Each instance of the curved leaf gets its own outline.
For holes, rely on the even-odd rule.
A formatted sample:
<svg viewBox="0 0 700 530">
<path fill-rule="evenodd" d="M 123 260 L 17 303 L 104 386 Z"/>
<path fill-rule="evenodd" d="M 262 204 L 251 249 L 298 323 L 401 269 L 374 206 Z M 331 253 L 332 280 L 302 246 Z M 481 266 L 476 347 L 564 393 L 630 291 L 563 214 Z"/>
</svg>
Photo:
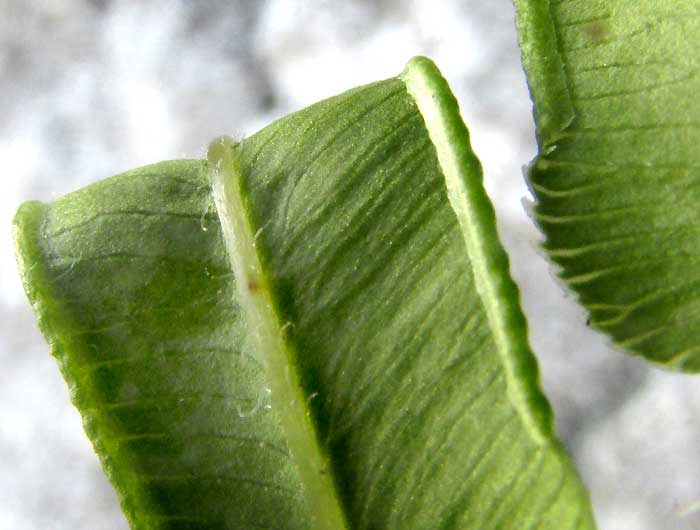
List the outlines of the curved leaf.
<svg viewBox="0 0 700 530">
<path fill-rule="evenodd" d="M 575 290 L 590 313 L 590 324 L 610 334 L 617 345 L 654 361 L 688 371 L 700 371 L 700 278 L 697 265 L 700 249 L 697 213 L 700 196 L 700 111 L 692 103 L 699 88 L 697 65 L 700 48 L 700 11 L 695 3 L 682 1 L 574 0 L 563 2 L 516 0 L 523 58 L 535 106 L 540 153 L 530 170 L 529 182 L 537 201 L 535 216 L 546 236 L 545 246 L 553 260 L 561 267 L 561 277 Z"/>
<path fill-rule="evenodd" d="M 504 252 L 497 240 L 493 210 L 481 186 L 481 168 L 473 154 L 454 98 L 432 62 L 414 59 L 402 76 L 356 89 L 281 119 L 239 144 L 225 138 L 212 144 L 208 161 L 165 162 L 113 177 L 48 204 L 26 203 L 15 218 L 18 254 L 26 289 L 104 466 L 121 497 L 132 528 L 419 529 L 593 529 L 587 494 L 552 431 L 551 411 L 538 386 L 536 365 L 527 345 L 525 324 Z"/>
</svg>

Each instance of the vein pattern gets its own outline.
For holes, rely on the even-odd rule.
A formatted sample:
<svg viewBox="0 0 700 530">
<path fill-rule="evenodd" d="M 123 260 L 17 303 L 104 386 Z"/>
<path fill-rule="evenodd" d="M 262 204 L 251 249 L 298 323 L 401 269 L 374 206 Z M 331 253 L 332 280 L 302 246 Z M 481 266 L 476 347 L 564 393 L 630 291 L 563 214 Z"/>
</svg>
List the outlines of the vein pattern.
<svg viewBox="0 0 700 530">
<path fill-rule="evenodd" d="M 533 91 L 541 153 L 531 166 L 529 180 L 537 202 L 535 216 L 546 236 L 545 246 L 590 313 L 590 324 L 610 334 L 618 345 L 665 365 L 688 371 L 700 371 L 700 356 L 678 355 L 678 350 L 698 349 L 700 342 L 700 288 L 696 256 L 700 254 L 700 223 L 696 212 L 700 194 L 700 133 L 696 97 L 699 85 L 700 14 L 694 4 L 677 0 L 653 1 L 610 0 L 604 1 L 533 2 L 516 0 L 520 14 L 533 10 L 529 4 L 544 4 L 549 22 L 547 31 L 560 66 L 557 77 L 566 88 L 566 99 L 548 88 L 548 81 L 539 72 L 545 59 L 526 52 L 534 36 L 528 28 L 532 21 L 520 16 L 521 41 L 524 45 L 523 59 Z M 556 99 L 570 119 L 551 128 L 544 114 Z M 633 307 L 623 318 L 612 318 L 605 306 Z M 659 334 L 646 332 L 664 328 Z M 584 248 L 585 253 L 569 251 Z"/>
</svg>

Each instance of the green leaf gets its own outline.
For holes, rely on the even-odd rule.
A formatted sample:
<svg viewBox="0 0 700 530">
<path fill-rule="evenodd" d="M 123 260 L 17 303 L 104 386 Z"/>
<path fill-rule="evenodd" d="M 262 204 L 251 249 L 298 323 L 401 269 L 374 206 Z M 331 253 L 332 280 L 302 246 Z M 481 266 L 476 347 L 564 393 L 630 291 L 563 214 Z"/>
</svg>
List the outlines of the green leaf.
<svg viewBox="0 0 700 530">
<path fill-rule="evenodd" d="M 27 203 L 18 212 L 15 226 L 19 260 L 27 292 L 105 469 L 121 497 L 125 512 L 134 529 L 533 529 L 580 530 L 594 528 L 587 496 L 571 463 L 553 433 L 551 411 L 538 386 L 537 366 L 527 344 L 525 323 L 504 252 L 497 239 L 493 210 L 481 185 L 481 169 L 469 146 L 468 134 L 446 82 L 428 59 L 416 58 L 399 77 L 355 89 L 284 118 L 237 144 L 226 137 L 211 144 L 208 161 L 163 162 L 105 180 L 49 204 Z"/>
<path fill-rule="evenodd" d="M 697 213 L 700 202 L 700 109 L 692 104 L 700 87 L 697 68 L 700 55 L 700 13 L 696 3 L 678 0 L 572 0 L 560 2 L 516 0 L 523 60 L 534 102 L 540 152 L 530 169 L 529 182 L 536 199 L 535 218 L 547 237 L 545 246 L 553 260 L 561 267 L 561 277 L 573 288 L 590 313 L 590 324 L 610 334 L 618 346 L 667 366 L 690 371 L 700 371 L 700 279 L 697 266 L 700 249 Z"/>
</svg>

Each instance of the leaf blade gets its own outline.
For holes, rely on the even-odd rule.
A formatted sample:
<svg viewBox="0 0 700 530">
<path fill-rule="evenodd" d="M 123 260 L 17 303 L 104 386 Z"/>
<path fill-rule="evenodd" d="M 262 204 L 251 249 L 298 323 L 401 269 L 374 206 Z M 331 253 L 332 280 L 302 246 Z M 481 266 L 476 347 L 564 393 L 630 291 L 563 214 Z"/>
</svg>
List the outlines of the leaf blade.
<svg viewBox="0 0 700 530">
<path fill-rule="evenodd" d="M 357 89 L 284 118 L 240 143 L 241 195 L 278 322 L 292 322 L 283 339 L 293 345 L 299 382 L 321 448 L 328 456 L 332 480 L 349 528 L 593 528 L 590 506 L 575 471 L 546 421 L 542 421 L 540 437 L 534 437 L 517 409 L 469 259 L 465 241 L 426 122 L 403 80 L 396 78 Z M 181 166 L 155 166 L 109 180 L 110 194 L 102 184 L 59 201 L 46 216 L 58 223 L 33 232 L 24 224 L 18 233 L 50 241 L 52 253 L 39 256 L 62 291 L 46 295 L 71 304 L 65 311 L 93 327 L 68 356 L 92 359 L 110 350 L 101 379 L 80 383 L 125 398 L 129 391 L 144 410 L 104 408 L 102 419 L 78 396 L 76 403 L 95 426 L 87 429 L 108 468 L 121 448 L 100 446 L 101 431 L 111 427 L 139 441 L 121 466 L 134 470 L 136 487 L 116 480 L 134 528 L 221 527 L 308 528 L 315 498 L 286 455 L 287 436 L 273 397 L 271 411 L 255 398 L 255 389 L 267 388 L 269 379 L 250 343 L 250 324 L 242 317 L 237 290 L 247 289 L 247 282 L 233 283 L 219 226 L 213 216 L 203 163 L 194 161 Z M 157 441 L 142 445 L 154 424 L 163 429 L 197 429 L 225 423 L 233 436 L 256 432 L 263 442 L 241 456 L 200 448 L 202 474 L 189 467 L 179 484 L 143 481 L 143 474 L 183 465 L 180 454 Z M 129 356 L 136 350 L 147 366 L 177 340 L 185 341 L 200 365 L 148 371 Z M 175 395 L 191 384 L 202 384 L 199 408 L 160 402 L 154 388 L 167 387 Z M 215 470 L 223 480 L 230 459 L 238 476 L 258 481 L 247 489 L 211 485 Z M 201 354 L 211 345 L 246 352 L 247 365 L 225 356 L 229 368 Z M 538 400 L 527 401 L 534 414 L 548 419 L 549 410 L 531 371 L 525 383 Z M 465 143 L 460 154 L 468 153 L 466 174 L 480 190 L 481 169 Z M 433 66 L 419 74 L 429 76 L 438 99 L 450 94 Z M 92 255 L 122 262 L 113 269 L 88 270 Z M 481 204 L 482 228 L 496 234 L 492 210 Z M 138 335 L 152 326 L 161 332 L 150 344 Z M 453 99 L 446 107 L 449 120 L 462 124 Z M 187 502 L 188 488 L 199 487 L 198 507 Z M 128 335 L 117 335 L 110 323 L 129 324 Z M 244 415 L 229 395 L 246 397 Z M 67 379 L 78 378 L 81 368 L 64 368 Z M 261 460 L 262 477 L 248 475 Z M 150 297 L 158 301 L 156 314 L 147 309 Z M 172 215 L 148 217 L 145 211 L 166 211 Z M 132 270 L 128 267 L 138 250 L 143 254 Z M 215 405 L 209 384 L 221 389 Z M 128 373 L 113 372 L 119 363 L 127 363 Z M 498 275 L 508 273 L 501 254 Z M 178 450 L 194 450 L 180 438 Z M 167 295 L 167 282 L 178 288 Z M 507 302 L 519 312 L 517 299 Z M 235 502 L 222 502 L 226 492 Z M 143 202 L 159 201 L 159 209 Z M 526 349 L 524 361 L 533 362 Z"/>
<path fill-rule="evenodd" d="M 294 486 L 297 474 L 289 459 L 285 440 L 265 401 L 263 370 L 245 346 L 230 273 L 221 244 L 218 223 L 201 218 L 212 207 L 205 168 L 201 160 L 160 163 L 103 181 L 47 205 L 27 203 L 14 219 L 24 279 L 42 330 L 49 341 L 103 467 L 119 495 L 122 507 L 132 528 L 213 528 L 266 527 L 307 528 L 308 513 Z M 225 502 L 231 488 L 239 490 L 239 499 L 263 496 L 269 509 L 261 513 L 259 504 Z M 168 212 L 161 216 L 132 215 L 146 205 L 149 211 Z M 87 208 L 101 216 L 85 224 L 82 219 Z"/>
<path fill-rule="evenodd" d="M 694 266 L 697 249 L 695 205 L 697 201 L 697 113 L 686 104 L 697 90 L 697 13 L 694 7 L 682 2 L 627 2 L 621 1 L 546 3 L 556 46 L 552 53 L 561 58 L 561 74 L 566 80 L 572 119 L 552 131 L 539 124 L 540 154 L 530 168 L 529 181 L 537 202 L 534 216 L 546 236 L 545 247 L 561 269 L 561 274 L 590 313 L 591 324 L 611 336 L 617 345 L 667 367 L 691 371 L 700 370 L 697 310 L 700 293 Z M 523 57 L 536 109 L 552 104 L 559 96 L 549 91 L 536 56 L 524 53 Z M 521 17 L 532 9 L 532 2 L 515 1 Z M 526 20 L 520 26 L 522 43 L 532 41 Z"/>
</svg>

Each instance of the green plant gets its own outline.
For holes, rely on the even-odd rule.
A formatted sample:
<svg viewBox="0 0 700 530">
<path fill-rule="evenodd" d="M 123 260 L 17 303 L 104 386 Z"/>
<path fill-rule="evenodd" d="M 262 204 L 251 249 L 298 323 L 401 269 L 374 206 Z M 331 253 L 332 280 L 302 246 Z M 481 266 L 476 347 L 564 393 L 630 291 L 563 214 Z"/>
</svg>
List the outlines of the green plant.
<svg viewBox="0 0 700 530">
<path fill-rule="evenodd" d="M 496 236 L 493 211 L 481 186 L 481 173 L 455 102 L 439 72 L 425 59 L 414 59 L 400 77 L 356 89 L 286 117 L 240 143 L 224 138 L 213 143 L 207 160 L 165 162 L 117 176 L 48 204 L 26 203 L 15 222 L 20 266 L 30 299 L 83 417 L 85 426 L 134 528 L 594 528 L 587 497 L 552 431 L 551 411 L 538 386 L 536 364 L 527 344 L 524 321 L 505 255 Z M 615 36 L 615 26 L 589 3 L 566 2 L 557 6 L 520 2 L 519 19 L 524 57 L 535 102 L 541 156 L 532 167 L 532 187 L 538 198 L 538 217 L 554 253 L 600 327 L 608 327 L 621 343 L 639 326 L 676 344 L 693 334 L 656 332 L 679 308 L 658 307 L 639 321 L 626 318 L 645 303 L 607 319 L 617 297 L 656 287 L 675 272 L 673 258 L 643 281 L 610 280 L 593 254 L 610 233 L 570 222 L 583 217 L 577 197 L 592 191 L 600 209 L 661 193 L 670 183 L 625 197 L 608 198 L 605 179 L 620 166 L 605 163 L 602 172 L 585 170 L 611 154 L 610 144 L 588 142 L 590 123 L 629 117 L 625 106 L 607 111 L 576 107 L 580 82 L 563 75 L 577 67 L 561 51 L 569 27 L 588 27 L 572 34 L 594 49 Z M 612 56 L 591 58 L 611 64 L 628 49 L 614 44 Z M 673 355 L 677 365 L 694 369 L 693 355 Z M 656 360 L 668 360 L 649 347 L 638 350 Z M 653 239 L 638 251 L 652 253 L 658 248 Z M 693 240 L 682 232 L 673 250 Z M 634 218 L 621 227 L 633 232 L 639 224 Z M 617 14 L 620 6 L 609 1 L 603 6 Z M 572 8 L 581 19 L 566 22 Z M 581 156 L 573 165 L 565 154 Z"/>
</svg>

